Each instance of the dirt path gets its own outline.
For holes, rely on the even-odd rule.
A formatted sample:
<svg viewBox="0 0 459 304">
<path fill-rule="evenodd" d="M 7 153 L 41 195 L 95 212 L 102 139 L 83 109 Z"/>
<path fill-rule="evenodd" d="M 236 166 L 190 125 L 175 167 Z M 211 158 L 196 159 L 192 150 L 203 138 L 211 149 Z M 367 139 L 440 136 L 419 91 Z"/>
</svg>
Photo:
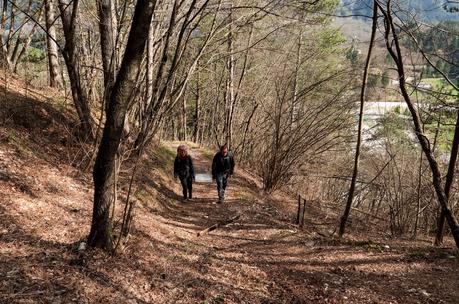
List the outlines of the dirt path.
<svg viewBox="0 0 459 304">
<path fill-rule="evenodd" d="M 215 184 L 195 184 L 195 199 L 189 203 L 174 205 L 175 209 L 161 215 L 174 229 L 174 233 L 186 249 L 179 255 L 181 259 L 190 261 L 185 268 L 190 278 L 189 285 L 183 285 L 183 277 L 176 273 L 174 279 L 179 281 L 177 288 L 182 289 L 171 302 L 191 303 L 198 301 L 221 303 L 437 303 L 459 303 L 459 289 L 451 286 L 459 286 L 459 277 L 448 269 L 459 269 L 457 261 L 451 253 L 440 252 L 425 246 L 414 253 L 405 251 L 402 245 L 392 244 L 388 245 L 370 242 L 342 243 L 324 238 L 315 233 L 316 227 L 310 225 L 302 232 L 293 223 L 295 201 L 275 201 L 262 195 L 255 179 L 242 170 L 237 170 L 235 176 L 229 182 L 227 202 L 221 205 L 213 203 L 217 197 Z M 198 231 L 232 217 L 237 214 L 241 216 L 236 222 L 199 237 L 195 236 Z M 202 155 L 198 149 L 192 149 L 197 168 L 210 168 L 210 160 Z M 310 219 L 306 222 L 320 222 L 320 218 Z M 180 192 L 176 186 L 175 193 L 178 197 Z M 448 280 L 455 281 L 453 285 L 447 284 Z M 440 275 L 444 280 L 437 280 Z"/>
<path fill-rule="evenodd" d="M 259 181 L 248 173 L 239 169 L 229 183 L 227 202 L 215 205 L 217 195 L 215 184 L 195 184 L 195 199 L 187 204 L 180 201 L 181 192 L 179 183 L 173 179 L 171 168 L 171 153 L 176 145 L 168 144 L 163 154 L 169 153 L 167 158 L 145 159 L 144 170 L 140 172 L 135 193 L 138 203 L 132 236 L 123 255 L 109 256 L 97 250 L 77 251 L 78 246 L 88 233 L 91 214 L 91 188 L 90 179 L 79 177 L 71 168 L 59 166 L 36 157 L 29 151 L 24 152 L 4 143 L 0 148 L 0 197 L 4 203 L 0 207 L 0 303 L 270 303 L 459 303 L 459 262 L 450 249 L 435 249 L 426 243 L 397 242 L 389 240 L 342 242 L 316 234 L 318 228 L 310 224 L 324 222 L 324 211 L 308 209 L 305 230 L 299 230 L 292 224 L 295 213 L 295 203 L 286 197 L 278 199 L 263 195 L 259 187 Z M 198 237 L 197 232 L 237 214 L 241 215 L 238 221 Z M 209 154 L 193 147 L 192 154 L 198 168 L 210 168 Z"/>
</svg>

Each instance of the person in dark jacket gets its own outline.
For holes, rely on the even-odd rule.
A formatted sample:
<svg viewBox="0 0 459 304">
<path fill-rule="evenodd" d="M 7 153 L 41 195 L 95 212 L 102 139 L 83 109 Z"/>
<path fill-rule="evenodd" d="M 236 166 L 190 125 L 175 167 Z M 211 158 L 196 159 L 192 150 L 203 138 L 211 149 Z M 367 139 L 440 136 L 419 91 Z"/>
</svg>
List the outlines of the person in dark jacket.
<svg viewBox="0 0 459 304">
<path fill-rule="evenodd" d="M 235 165 L 234 160 L 232 153 L 228 151 L 228 146 L 225 144 L 220 147 L 220 151 L 216 153 L 213 159 L 212 166 L 212 178 L 217 181 L 218 202 L 223 204 L 225 196 L 225 191 L 227 186 L 228 178 L 233 175 Z"/>
<path fill-rule="evenodd" d="M 177 149 L 177 155 L 174 162 L 174 177 L 179 178 L 182 186 L 183 192 L 183 200 L 192 200 L 192 182 L 194 181 L 195 177 L 193 161 L 190 155 L 188 154 L 187 147 L 181 144 Z"/>
</svg>

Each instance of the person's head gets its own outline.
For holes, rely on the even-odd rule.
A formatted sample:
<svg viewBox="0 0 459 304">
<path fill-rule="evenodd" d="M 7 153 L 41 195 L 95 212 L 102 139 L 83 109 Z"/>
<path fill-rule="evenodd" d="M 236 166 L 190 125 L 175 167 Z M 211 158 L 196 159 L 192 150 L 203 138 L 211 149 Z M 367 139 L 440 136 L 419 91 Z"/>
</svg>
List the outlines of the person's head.
<svg viewBox="0 0 459 304">
<path fill-rule="evenodd" d="M 182 158 L 186 157 L 188 152 L 187 149 L 188 148 L 184 145 L 179 145 L 177 149 L 177 155 Z"/>
<path fill-rule="evenodd" d="M 227 144 L 224 144 L 220 147 L 220 151 L 223 156 L 227 156 L 228 152 L 228 148 Z"/>
</svg>

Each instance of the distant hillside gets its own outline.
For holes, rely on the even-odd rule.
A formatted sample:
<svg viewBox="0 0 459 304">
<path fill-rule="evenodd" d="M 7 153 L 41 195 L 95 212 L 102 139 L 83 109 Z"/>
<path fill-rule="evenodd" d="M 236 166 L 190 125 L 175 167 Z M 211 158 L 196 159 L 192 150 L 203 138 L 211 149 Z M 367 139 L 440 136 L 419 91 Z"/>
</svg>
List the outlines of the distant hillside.
<svg viewBox="0 0 459 304">
<path fill-rule="evenodd" d="M 406 14 L 415 15 L 425 21 L 436 22 L 448 20 L 452 20 L 459 21 L 459 12 L 450 12 L 452 8 L 459 7 L 459 5 L 452 6 L 452 4 L 445 6 L 446 0 L 404 0 L 402 1 L 394 1 L 394 5 L 396 3 L 400 5 L 400 10 L 406 11 Z M 342 0 L 337 14 L 344 15 L 348 15 L 352 14 L 358 16 L 355 18 L 365 18 L 364 16 L 370 17 L 372 14 L 372 0 Z"/>
<path fill-rule="evenodd" d="M 370 40 L 371 28 L 371 23 L 364 20 L 359 19 L 347 18 L 333 18 L 332 26 L 340 30 L 341 33 L 346 37 L 348 42 L 350 43 L 354 40 L 354 43 L 366 43 Z"/>
</svg>

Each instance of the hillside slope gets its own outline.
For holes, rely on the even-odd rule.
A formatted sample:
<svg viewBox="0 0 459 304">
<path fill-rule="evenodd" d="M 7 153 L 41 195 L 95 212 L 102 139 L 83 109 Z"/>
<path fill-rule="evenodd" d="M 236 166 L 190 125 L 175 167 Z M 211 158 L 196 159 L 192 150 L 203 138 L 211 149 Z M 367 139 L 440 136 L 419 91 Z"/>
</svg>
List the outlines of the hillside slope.
<svg viewBox="0 0 459 304">
<path fill-rule="evenodd" d="M 92 205 L 92 187 L 90 174 L 83 174 L 76 168 L 85 146 L 75 144 L 71 130 L 73 122 L 71 113 L 55 105 L 55 98 L 37 90 L 24 93 L 19 80 L 10 80 L 8 88 L 0 80 L 0 200 L 0 303 L 459 303 L 459 261 L 451 249 L 435 249 L 423 242 L 337 240 L 325 236 L 336 227 L 336 219 L 315 205 L 309 205 L 304 229 L 298 229 L 294 223 L 296 202 L 285 195 L 269 196 L 261 192 L 259 179 L 239 168 L 229 186 L 227 203 L 215 205 L 216 191 L 214 184 L 195 184 L 195 199 L 188 203 L 180 202 L 180 186 L 171 175 L 175 147 L 179 144 L 165 142 L 142 160 L 142 167 L 137 177 L 134 194 L 138 202 L 132 235 L 124 254 L 111 257 L 98 250 L 76 250 L 89 231 Z M 200 171 L 208 170 L 212 153 L 193 145 L 191 152 Z M 199 236 L 197 232 L 239 214 L 235 222 Z"/>
</svg>

